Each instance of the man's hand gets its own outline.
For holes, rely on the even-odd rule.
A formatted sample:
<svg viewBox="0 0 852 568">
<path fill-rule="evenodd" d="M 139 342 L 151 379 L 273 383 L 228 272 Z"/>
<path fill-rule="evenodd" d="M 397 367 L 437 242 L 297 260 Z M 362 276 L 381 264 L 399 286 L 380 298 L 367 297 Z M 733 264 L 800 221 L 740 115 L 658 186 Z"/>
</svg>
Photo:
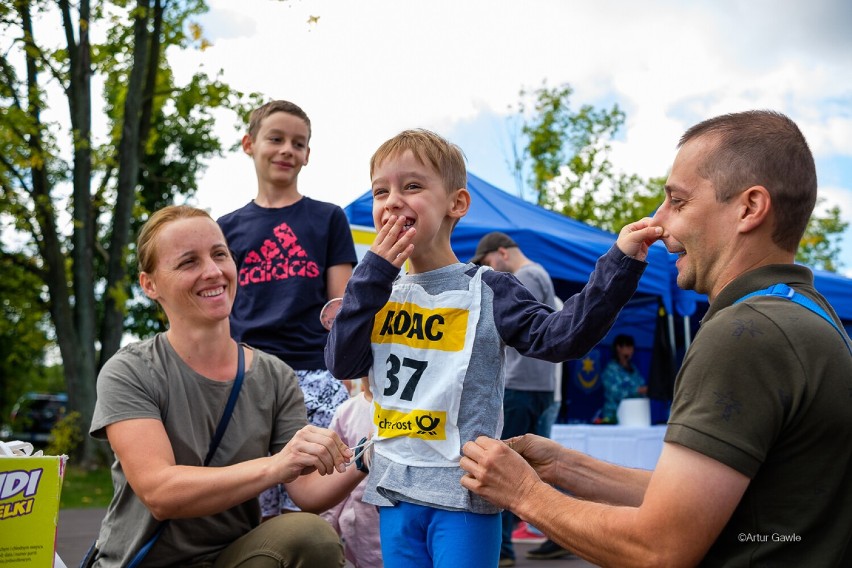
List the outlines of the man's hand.
<svg viewBox="0 0 852 568">
<path fill-rule="evenodd" d="M 404 263 L 412 254 L 414 246 L 411 242 L 416 232 L 413 227 L 403 232 L 406 217 L 392 215 L 378 233 L 370 249 L 374 253 L 385 259 L 397 268 L 401 268 Z"/>
<path fill-rule="evenodd" d="M 649 247 L 663 236 L 663 228 L 659 226 L 652 226 L 653 220 L 647 217 L 633 223 L 627 224 L 620 232 L 616 244 L 623 254 L 641 261 L 646 260 Z"/>
<path fill-rule="evenodd" d="M 462 486 L 501 508 L 512 510 L 520 503 L 524 501 L 537 484 L 542 483 L 535 471 L 527 462 L 506 443 L 481 435 L 474 441 L 467 442 L 463 447 L 463 455 L 459 465 L 467 472 L 461 479 Z"/>
<path fill-rule="evenodd" d="M 558 476 L 557 466 L 560 453 L 564 448 L 559 443 L 547 438 L 532 434 L 527 434 L 506 440 L 506 444 L 516 452 L 520 454 L 535 471 L 538 476 L 544 481 L 551 484 L 556 484 Z"/>
<path fill-rule="evenodd" d="M 288 483 L 300 476 L 316 470 L 321 475 L 327 475 L 332 473 L 336 470 L 342 473 L 346 470 L 346 464 L 353 455 L 346 444 L 341 440 L 337 433 L 331 430 L 311 425 L 307 425 L 297 432 L 282 450 L 273 457 L 283 466 L 281 482 Z"/>
</svg>

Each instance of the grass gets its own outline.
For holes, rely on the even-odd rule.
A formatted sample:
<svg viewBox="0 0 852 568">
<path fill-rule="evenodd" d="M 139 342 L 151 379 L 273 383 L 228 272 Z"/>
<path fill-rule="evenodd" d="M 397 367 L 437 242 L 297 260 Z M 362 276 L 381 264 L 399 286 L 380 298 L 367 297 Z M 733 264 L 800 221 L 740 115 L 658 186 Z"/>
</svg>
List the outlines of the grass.
<svg viewBox="0 0 852 568">
<path fill-rule="evenodd" d="M 83 508 L 106 508 L 113 495 L 113 487 L 109 468 L 106 467 L 91 471 L 68 465 L 66 469 L 61 494 L 60 509 Z"/>
</svg>

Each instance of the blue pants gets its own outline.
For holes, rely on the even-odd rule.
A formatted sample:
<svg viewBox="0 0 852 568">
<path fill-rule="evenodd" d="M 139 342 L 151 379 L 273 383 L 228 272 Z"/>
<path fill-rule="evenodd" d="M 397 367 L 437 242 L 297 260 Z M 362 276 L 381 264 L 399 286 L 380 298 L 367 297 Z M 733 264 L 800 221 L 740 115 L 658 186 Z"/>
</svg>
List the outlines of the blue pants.
<svg viewBox="0 0 852 568">
<path fill-rule="evenodd" d="M 553 392 L 545 391 L 526 391 L 511 389 L 506 389 L 504 393 L 504 425 L 501 440 L 530 433 L 546 437 L 550 437 L 551 428 L 557 407 L 554 403 Z M 500 557 L 515 558 L 514 549 L 511 539 L 511 535 L 515 522 L 515 515 L 507 510 L 502 513 L 502 535 L 500 551 Z"/>
<path fill-rule="evenodd" d="M 501 514 L 479 514 L 462 511 L 449 511 L 403 502 L 391 507 L 379 507 L 381 546 L 385 568 L 493 568 L 498 565 L 501 536 Z"/>
</svg>

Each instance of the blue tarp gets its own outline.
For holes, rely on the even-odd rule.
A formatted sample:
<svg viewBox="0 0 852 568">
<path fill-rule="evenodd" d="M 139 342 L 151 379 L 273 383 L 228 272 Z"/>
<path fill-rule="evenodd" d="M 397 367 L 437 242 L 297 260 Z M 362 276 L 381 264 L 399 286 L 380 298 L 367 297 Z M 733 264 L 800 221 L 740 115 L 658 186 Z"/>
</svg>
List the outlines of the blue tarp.
<svg viewBox="0 0 852 568">
<path fill-rule="evenodd" d="M 852 279 L 831 272 L 814 270 L 815 288 L 828 299 L 834 309 L 843 322 L 847 330 L 852 330 Z"/>
</svg>

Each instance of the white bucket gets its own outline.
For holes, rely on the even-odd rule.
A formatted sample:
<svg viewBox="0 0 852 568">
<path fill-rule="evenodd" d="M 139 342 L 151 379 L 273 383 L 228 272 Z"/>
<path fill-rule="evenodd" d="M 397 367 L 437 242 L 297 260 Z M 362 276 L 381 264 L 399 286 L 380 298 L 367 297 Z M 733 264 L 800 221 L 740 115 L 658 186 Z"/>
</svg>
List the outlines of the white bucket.
<svg viewBox="0 0 852 568">
<path fill-rule="evenodd" d="M 627 399 L 623 399 L 620 403 L 617 410 L 617 417 L 619 425 L 638 427 L 647 427 L 651 425 L 650 408 L 650 400 L 647 398 L 631 398 Z"/>
</svg>

